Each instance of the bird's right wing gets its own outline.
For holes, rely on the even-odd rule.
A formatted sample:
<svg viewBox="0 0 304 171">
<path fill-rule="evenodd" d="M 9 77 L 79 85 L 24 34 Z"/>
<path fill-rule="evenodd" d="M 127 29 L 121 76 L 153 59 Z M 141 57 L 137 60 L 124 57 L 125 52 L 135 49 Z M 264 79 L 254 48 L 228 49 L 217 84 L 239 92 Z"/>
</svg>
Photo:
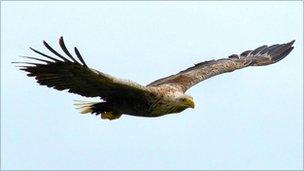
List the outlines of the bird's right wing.
<svg viewBox="0 0 304 171">
<path fill-rule="evenodd" d="M 35 52 L 45 57 L 47 59 L 42 59 L 34 57 L 24 56 L 24 57 L 38 61 L 43 63 L 19 62 L 13 62 L 18 63 L 26 64 L 25 66 L 21 66 L 20 70 L 23 70 L 27 72 L 29 77 L 34 77 L 40 85 L 44 85 L 59 90 L 63 90 L 67 89 L 69 92 L 78 94 L 83 96 L 90 97 L 101 97 L 102 99 L 121 98 L 140 98 L 149 95 L 149 90 L 144 86 L 138 84 L 134 82 L 127 80 L 119 79 L 104 73 L 98 71 L 94 69 L 89 68 L 84 61 L 77 48 L 75 46 L 75 52 L 78 59 L 74 58 L 67 49 L 65 45 L 62 36 L 59 41 L 60 46 L 63 51 L 68 57 L 64 57 L 48 45 L 45 41 L 43 42 L 47 49 L 57 56 L 57 58 L 52 57 L 45 54 L 32 48 L 30 49 Z"/>
<path fill-rule="evenodd" d="M 232 72 L 232 71 L 250 66 L 258 66 L 269 65 L 275 63 L 279 61 L 288 55 L 292 50 L 294 41 L 283 44 L 278 44 L 270 46 L 269 47 L 265 45 L 255 49 L 256 50 L 248 50 L 244 52 L 239 55 L 231 55 L 227 58 L 220 59 L 216 60 L 212 60 L 199 63 L 194 66 L 180 72 L 174 75 L 169 76 L 155 81 L 149 84 L 148 87 L 153 86 L 157 86 L 165 84 L 169 84 L 176 87 L 181 89 L 184 92 L 188 90 L 191 87 L 200 82 L 209 78 L 223 73 Z"/>
</svg>

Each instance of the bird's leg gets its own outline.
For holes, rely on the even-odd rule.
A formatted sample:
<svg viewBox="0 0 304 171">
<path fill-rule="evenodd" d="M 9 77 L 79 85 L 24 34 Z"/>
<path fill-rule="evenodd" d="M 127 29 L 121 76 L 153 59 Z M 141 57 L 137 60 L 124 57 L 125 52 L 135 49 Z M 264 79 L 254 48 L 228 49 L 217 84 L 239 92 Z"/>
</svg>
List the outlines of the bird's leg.
<svg viewBox="0 0 304 171">
<path fill-rule="evenodd" d="M 101 113 L 101 119 L 107 119 L 112 120 L 120 118 L 120 116 L 123 114 L 115 114 L 112 112 L 105 112 Z"/>
</svg>

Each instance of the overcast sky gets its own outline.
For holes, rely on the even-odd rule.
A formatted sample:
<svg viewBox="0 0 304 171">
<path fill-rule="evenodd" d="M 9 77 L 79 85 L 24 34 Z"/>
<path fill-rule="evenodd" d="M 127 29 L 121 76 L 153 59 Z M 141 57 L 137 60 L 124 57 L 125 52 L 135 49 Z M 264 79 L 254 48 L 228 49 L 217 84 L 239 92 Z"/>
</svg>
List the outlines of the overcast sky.
<svg viewBox="0 0 304 171">
<path fill-rule="evenodd" d="M 302 169 L 303 150 L 303 6 L 301 1 L 285 2 L 123 2 L 7 2 L 1 2 L 1 157 L 2 169 L 167 169 Z M 112 75 L 136 81 L 145 85 L 154 80 L 177 72 L 205 60 L 221 58 L 266 44 L 284 43 L 295 39 L 294 49 L 287 58 L 271 66 L 253 67 L 214 77 L 201 83 L 190 89 L 187 93 L 193 96 L 196 103 L 196 109 L 188 109 L 180 114 L 163 116 L 158 118 L 145 118 L 126 116 L 114 121 L 101 120 L 98 116 L 80 115 L 73 105 L 73 100 L 88 100 L 97 101 L 97 98 L 90 99 L 40 86 L 32 78 L 26 77 L 24 72 L 18 70 L 11 62 L 22 60 L 19 55 L 35 55 L 27 48 L 30 46 L 47 53 L 41 42 L 46 39 L 55 49 L 59 49 L 58 38 L 63 35 L 68 49 L 77 46 L 89 66 Z"/>
</svg>

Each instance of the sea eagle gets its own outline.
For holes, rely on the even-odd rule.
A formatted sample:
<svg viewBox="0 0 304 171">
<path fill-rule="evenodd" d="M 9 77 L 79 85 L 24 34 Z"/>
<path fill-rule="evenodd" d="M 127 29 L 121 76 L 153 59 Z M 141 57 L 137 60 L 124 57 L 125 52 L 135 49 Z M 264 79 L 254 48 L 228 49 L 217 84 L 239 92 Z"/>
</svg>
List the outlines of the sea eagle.
<svg viewBox="0 0 304 171">
<path fill-rule="evenodd" d="M 22 56 L 39 62 L 38 63 L 26 62 L 14 62 L 23 64 L 19 69 L 27 72 L 27 76 L 35 78 L 39 84 L 59 90 L 68 90 L 68 92 L 78 94 L 87 97 L 101 97 L 101 102 L 83 102 L 81 101 L 76 104 L 83 114 L 88 113 L 100 115 L 102 119 L 110 119 L 108 120 L 118 119 L 122 114 L 146 117 L 158 117 L 168 114 L 181 112 L 188 108 L 194 108 L 195 104 L 193 98 L 185 93 L 189 88 L 202 81 L 214 76 L 250 66 L 262 66 L 272 64 L 281 60 L 289 54 L 293 49 L 294 40 L 288 43 L 269 46 L 264 45 L 253 50 L 249 50 L 245 51 L 239 55 L 235 54 L 229 56 L 225 58 L 198 63 L 191 67 L 176 74 L 163 78 L 157 80 L 145 86 L 128 80 L 117 78 L 107 74 L 88 67 L 80 53 L 76 47 L 74 49 L 77 58 L 68 51 L 61 36 L 58 43 L 65 55 L 63 55 L 54 50 L 47 42 L 43 41 L 45 47 L 57 57 L 52 57 L 37 50 L 30 48 L 34 52 L 46 58 L 43 59 L 29 56 Z"/>
</svg>

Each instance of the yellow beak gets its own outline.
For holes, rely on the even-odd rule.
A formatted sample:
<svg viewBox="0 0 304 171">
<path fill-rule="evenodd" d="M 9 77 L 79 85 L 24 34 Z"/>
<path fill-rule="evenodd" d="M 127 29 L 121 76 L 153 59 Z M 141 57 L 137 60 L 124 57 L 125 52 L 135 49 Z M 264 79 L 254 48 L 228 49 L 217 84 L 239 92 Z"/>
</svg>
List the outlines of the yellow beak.
<svg viewBox="0 0 304 171">
<path fill-rule="evenodd" d="M 194 99 L 190 99 L 190 98 L 186 100 L 185 103 L 186 105 L 192 108 L 195 108 L 195 104 L 193 100 Z"/>
</svg>

